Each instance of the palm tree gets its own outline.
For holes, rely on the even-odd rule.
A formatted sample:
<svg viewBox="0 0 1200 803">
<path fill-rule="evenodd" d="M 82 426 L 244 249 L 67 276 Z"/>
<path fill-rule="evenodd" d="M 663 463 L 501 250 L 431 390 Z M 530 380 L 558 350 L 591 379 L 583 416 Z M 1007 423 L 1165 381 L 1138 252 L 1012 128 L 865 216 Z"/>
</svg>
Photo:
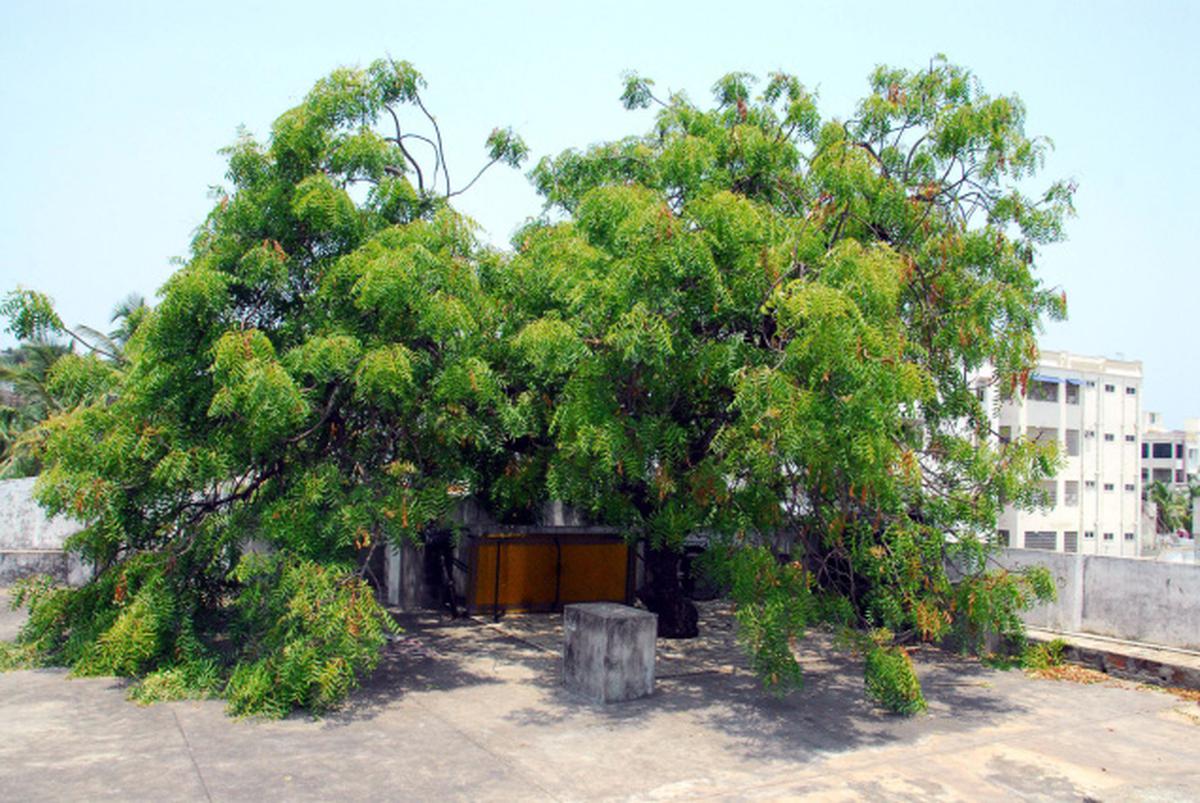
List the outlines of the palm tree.
<svg viewBox="0 0 1200 803">
<path fill-rule="evenodd" d="M 1148 488 L 1147 499 L 1156 506 L 1156 533 L 1173 533 L 1187 524 L 1190 517 L 1190 493 L 1174 491 L 1165 483 L 1156 480 Z"/>
<path fill-rule="evenodd" d="M 64 406 L 50 391 L 48 381 L 51 368 L 60 357 L 72 351 L 72 347 L 44 339 L 23 342 L 19 347 L 0 354 L 0 477 L 30 476 L 41 470 L 37 455 L 40 422 L 62 410 Z M 110 321 L 115 327 L 107 334 L 86 326 L 79 326 L 74 330 L 65 328 L 55 314 L 50 332 L 68 336 L 101 359 L 109 361 L 118 369 L 126 362 L 125 347 L 150 311 L 143 296 L 133 292 L 114 307 Z"/>
<path fill-rule="evenodd" d="M 81 325 L 77 328 L 94 352 L 107 356 L 119 363 L 124 361 L 124 351 L 129 341 L 150 310 L 143 295 L 132 292 L 114 307 L 109 322 L 117 325 L 106 334 L 90 327 Z"/>
<path fill-rule="evenodd" d="M 109 337 L 123 348 L 128 342 L 151 309 L 147 304 L 144 296 L 138 293 L 131 293 L 115 306 L 111 314 L 110 322 L 118 325 L 109 333 Z"/>
<path fill-rule="evenodd" d="M 31 433 L 38 424 L 61 407 L 48 388 L 49 372 L 54 363 L 70 350 L 65 346 L 55 342 L 39 341 L 23 344 L 0 355 L 0 387 L 4 392 L 4 404 L 0 405 L 0 477 L 26 476 L 37 473 L 39 465 L 32 449 Z"/>
</svg>

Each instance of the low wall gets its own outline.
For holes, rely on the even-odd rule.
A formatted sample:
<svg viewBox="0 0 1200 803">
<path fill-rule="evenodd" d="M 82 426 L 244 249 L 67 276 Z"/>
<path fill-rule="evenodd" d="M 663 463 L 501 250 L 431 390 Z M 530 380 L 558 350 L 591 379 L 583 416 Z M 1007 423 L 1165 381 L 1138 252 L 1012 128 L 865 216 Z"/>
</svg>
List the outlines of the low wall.
<svg viewBox="0 0 1200 803">
<path fill-rule="evenodd" d="M 1058 600 L 1029 611 L 1024 618 L 1029 625 L 1055 630 L 1084 633 L 1200 651 L 1200 564 L 1164 562 L 1144 559 L 1071 554 L 1034 550 L 1006 549 L 1000 557 L 1001 564 L 1013 569 L 1039 565 L 1049 569 L 1057 584 Z"/>
<path fill-rule="evenodd" d="M 22 577 L 40 573 L 49 574 L 60 582 L 80 584 L 88 578 L 89 570 L 76 556 L 67 554 L 63 548 L 66 538 L 80 530 L 79 523 L 60 517 L 48 518 L 33 498 L 34 477 L 0 481 L 0 585 L 6 585 Z"/>
</svg>

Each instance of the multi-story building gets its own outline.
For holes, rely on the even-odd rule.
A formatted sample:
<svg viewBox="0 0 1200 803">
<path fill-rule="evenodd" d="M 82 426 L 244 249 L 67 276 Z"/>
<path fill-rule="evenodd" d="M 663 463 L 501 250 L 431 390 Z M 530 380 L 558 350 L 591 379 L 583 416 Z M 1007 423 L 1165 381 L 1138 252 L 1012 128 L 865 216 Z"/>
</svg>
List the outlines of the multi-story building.
<svg viewBox="0 0 1200 803">
<path fill-rule="evenodd" d="M 1163 425 L 1160 414 L 1146 411 L 1143 422 L 1141 456 L 1142 480 L 1144 485 L 1160 481 L 1172 490 L 1185 490 L 1188 486 L 1189 477 L 1200 473 L 1200 419 L 1187 419 L 1184 430 L 1167 430 Z"/>
<path fill-rule="evenodd" d="M 1117 556 L 1140 555 L 1141 485 L 1140 442 L 1142 366 L 1139 362 L 1043 351 L 1036 371 L 1030 376 L 1025 397 L 1007 397 L 986 372 L 979 377 L 977 389 L 994 418 L 993 428 L 1002 440 L 1023 436 L 1044 441 L 1057 441 L 1064 462 L 1057 476 L 1043 485 L 1048 505 L 1031 511 L 1006 508 L 998 522 L 998 539 L 1009 546 Z"/>
</svg>

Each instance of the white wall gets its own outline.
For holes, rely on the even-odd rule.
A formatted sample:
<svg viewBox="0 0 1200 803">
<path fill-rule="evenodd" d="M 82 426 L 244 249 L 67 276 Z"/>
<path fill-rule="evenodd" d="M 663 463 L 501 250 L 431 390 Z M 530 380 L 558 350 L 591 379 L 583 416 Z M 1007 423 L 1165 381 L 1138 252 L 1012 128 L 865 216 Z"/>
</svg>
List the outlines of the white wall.
<svg viewBox="0 0 1200 803">
<path fill-rule="evenodd" d="M 62 549 L 67 538 L 82 528 L 80 524 L 62 517 L 49 518 L 33 499 L 34 477 L 0 481 L 0 584 L 7 584 L 21 577 L 38 573 L 47 573 L 61 581 L 77 584 L 86 580 L 89 572 L 75 557 L 65 553 Z"/>
<path fill-rule="evenodd" d="M 1010 549 L 1001 552 L 1000 563 L 1010 569 L 1039 565 L 1047 567 L 1056 581 L 1059 598 L 1055 602 L 1039 606 L 1024 616 L 1029 625 L 1067 632 L 1079 632 L 1200 651 L 1200 563 L 1172 563 L 1150 560 Z"/>
</svg>

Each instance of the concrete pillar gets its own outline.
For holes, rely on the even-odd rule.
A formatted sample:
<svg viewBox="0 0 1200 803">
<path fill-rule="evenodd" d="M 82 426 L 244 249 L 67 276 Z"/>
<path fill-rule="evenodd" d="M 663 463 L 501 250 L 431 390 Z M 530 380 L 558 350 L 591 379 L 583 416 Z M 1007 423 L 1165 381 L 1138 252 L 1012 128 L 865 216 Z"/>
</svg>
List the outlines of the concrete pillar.
<svg viewBox="0 0 1200 803">
<path fill-rule="evenodd" d="M 563 681 L 567 689 L 597 702 L 605 703 L 631 700 L 652 694 L 654 685 L 657 616 L 646 611 L 615 603 L 568 604 L 564 609 L 564 640 Z"/>
<path fill-rule="evenodd" d="M 386 604 L 393 607 L 399 606 L 400 601 L 401 555 L 399 549 L 393 544 L 389 542 L 386 546 L 385 559 L 385 576 Z"/>
</svg>

